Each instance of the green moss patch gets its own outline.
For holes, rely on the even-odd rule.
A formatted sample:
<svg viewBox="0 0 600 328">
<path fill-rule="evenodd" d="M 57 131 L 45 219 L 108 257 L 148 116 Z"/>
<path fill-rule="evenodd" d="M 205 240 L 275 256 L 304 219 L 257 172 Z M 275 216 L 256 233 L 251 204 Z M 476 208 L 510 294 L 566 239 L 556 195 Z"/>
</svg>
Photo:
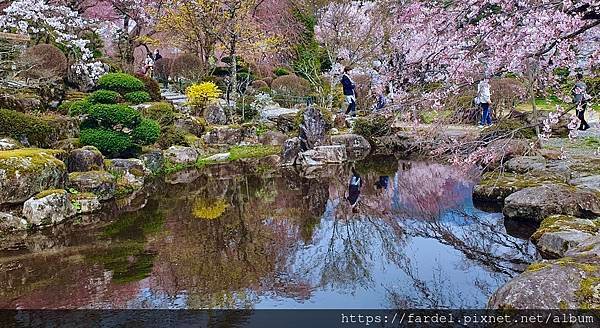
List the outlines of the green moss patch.
<svg viewBox="0 0 600 328">
<path fill-rule="evenodd" d="M 39 199 L 55 194 L 64 194 L 67 192 L 63 189 L 49 189 L 51 190 L 46 190 L 39 193 L 34 196 L 35 199 Z"/>
<path fill-rule="evenodd" d="M 538 262 L 530 265 L 526 270 L 526 272 L 536 272 L 541 270 L 551 265 L 545 262 Z"/>
<path fill-rule="evenodd" d="M 248 146 L 234 146 L 229 150 L 230 154 L 230 160 L 234 161 L 247 158 L 260 158 L 278 154 L 281 153 L 282 149 L 280 146 L 253 145 L 252 145 Z"/>
<path fill-rule="evenodd" d="M 591 234 L 595 234 L 599 232 L 600 228 L 596 224 L 592 224 L 588 225 L 577 222 L 577 218 L 570 216 L 561 215 L 557 215 L 546 218 L 541 224 L 540 228 L 536 231 L 532 237 L 532 240 L 539 240 L 544 234 L 566 230 L 573 230 L 580 231 Z"/>
<path fill-rule="evenodd" d="M 600 309 L 600 277 L 589 277 L 581 280 L 580 284 L 580 288 L 576 291 L 576 295 L 580 303 L 580 306 L 584 309 Z"/>
<path fill-rule="evenodd" d="M 46 165 L 51 164 L 55 166 L 60 167 L 66 170 L 66 167 L 64 163 L 55 157 L 55 155 L 64 154 L 64 151 L 32 148 L 21 148 L 23 149 L 18 149 L 6 151 L 0 151 L 0 170 L 10 173 L 14 173 L 15 171 L 32 172 L 40 172 Z"/>
</svg>

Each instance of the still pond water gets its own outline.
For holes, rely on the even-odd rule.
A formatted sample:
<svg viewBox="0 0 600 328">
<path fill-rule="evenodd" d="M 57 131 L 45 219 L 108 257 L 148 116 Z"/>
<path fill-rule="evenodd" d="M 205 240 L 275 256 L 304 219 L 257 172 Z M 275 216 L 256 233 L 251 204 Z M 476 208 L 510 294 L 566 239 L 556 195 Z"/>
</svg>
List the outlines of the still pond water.
<svg viewBox="0 0 600 328">
<path fill-rule="evenodd" d="M 485 212 L 474 207 L 471 196 L 474 179 L 470 175 L 440 164 L 386 160 L 380 158 L 356 164 L 363 186 L 354 207 L 348 184 L 352 176 L 350 167 L 330 167 L 320 172 L 302 174 L 292 171 L 248 170 L 240 165 L 212 167 L 199 172 L 184 172 L 166 182 L 157 182 L 131 201 L 109 205 L 102 214 L 81 218 L 74 223 L 24 235 L 5 236 L 0 241 L 0 308 L 194 308 L 278 308 L 483 308 L 492 292 L 523 270 L 537 257 L 533 245 L 515 233 L 507 233 L 501 214 Z"/>
</svg>

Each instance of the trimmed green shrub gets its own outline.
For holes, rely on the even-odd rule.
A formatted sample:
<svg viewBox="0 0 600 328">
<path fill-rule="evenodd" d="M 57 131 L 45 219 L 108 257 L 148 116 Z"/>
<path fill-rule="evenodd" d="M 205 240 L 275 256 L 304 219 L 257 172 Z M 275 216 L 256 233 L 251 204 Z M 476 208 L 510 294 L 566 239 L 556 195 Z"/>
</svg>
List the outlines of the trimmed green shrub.
<svg viewBox="0 0 600 328">
<path fill-rule="evenodd" d="M 161 130 L 158 122 L 154 120 L 150 119 L 142 119 L 141 123 L 133 130 L 132 134 L 132 138 L 135 143 L 142 145 L 148 145 L 153 144 L 159 139 Z"/>
<path fill-rule="evenodd" d="M 183 130 L 174 126 L 175 125 L 171 125 L 162 130 L 159 139 L 157 142 L 161 149 L 166 149 L 172 146 L 177 145 L 184 146 L 188 146 L 186 139 L 186 132 Z"/>
<path fill-rule="evenodd" d="M 141 120 L 141 114 L 131 107 L 124 105 L 112 105 L 100 104 L 91 106 L 88 112 L 89 116 L 87 120 L 97 125 L 108 128 L 112 128 L 117 125 L 121 125 L 130 128 L 135 128 Z"/>
<path fill-rule="evenodd" d="M 132 92 L 125 94 L 125 99 L 129 102 L 133 104 L 141 104 L 146 102 L 150 102 L 152 99 L 149 93 L 144 91 L 135 91 L 137 92 Z"/>
<path fill-rule="evenodd" d="M 34 145 L 42 147 L 46 146 L 50 136 L 54 133 L 54 128 L 45 120 L 35 116 L 6 109 L 0 109 L 0 130 L 3 134 L 19 140 L 23 137 L 27 138 L 28 142 Z"/>
<path fill-rule="evenodd" d="M 76 116 L 86 114 L 92 105 L 87 99 L 81 99 L 83 100 L 78 100 L 74 101 L 67 105 L 69 106 L 68 113 L 71 116 Z"/>
<path fill-rule="evenodd" d="M 372 138 L 387 136 L 392 132 L 392 128 L 393 118 L 382 115 L 370 115 L 372 116 L 358 118 L 354 123 L 353 132 L 357 134 L 361 135 L 366 138 L 372 140 Z"/>
<path fill-rule="evenodd" d="M 93 93 L 87 98 L 90 103 L 95 104 L 115 104 L 119 102 L 120 102 L 121 98 L 120 94 L 114 91 L 106 90 L 98 90 Z"/>
<path fill-rule="evenodd" d="M 136 153 L 136 148 L 133 144 L 129 136 L 123 133 L 105 129 L 86 129 L 81 131 L 80 136 L 80 141 L 82 145 L 94 146 L 104 154 L 111 157 L 121 156 L 124 155 Z"/>
<path fill-rule="evenodd" d="M 173 106 L 170 103 L 163 102 L 157 103 L 149 107 L 142 110 L 142 113 L 144 117 L 158 121 L 160 125 L 164 127 L 170 125 L 174 122 L 176 112 Z"/>
<path fill-rule="evenodd" d="M 299 97 L 308 96 L 311 92 L 311 88 L 310 83 L 306 80 L 298 76 L 294 75 L 286 75 L 277 78 L 272 82 L 271 87 L 276 93 L 281 95 L 288 96 L 292 96 Z"/>
<path fill-rule="evenodd" d="M 136 73 L 136 77 L 143 82 L 145 86 L 145 90 L 149 93 L 150 96 L 152 101 L 160 101 L 161 97 L 160 87 L 157 81 L 150 77 L 140 73 Z M 155 64 L 155 74 L 156 72 L 156 62 Z"/>
<path fill-rule="evenodd" d="M 145 85 L 142 81 L 135 77 L 131 75 L 123 73 L 109 73 L 104 75 L 99 79 L 97 84 L 100 89 L 103 89 L 115 91 L 123 95 L 131 92 L 140 91 L 144 90 Z"/>
</svg>

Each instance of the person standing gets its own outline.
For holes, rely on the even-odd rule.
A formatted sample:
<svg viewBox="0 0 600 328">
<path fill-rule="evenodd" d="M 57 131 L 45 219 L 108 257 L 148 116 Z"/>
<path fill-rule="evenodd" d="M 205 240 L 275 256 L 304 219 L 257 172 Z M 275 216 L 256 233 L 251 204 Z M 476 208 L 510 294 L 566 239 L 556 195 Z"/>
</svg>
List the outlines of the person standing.
<svg viewBox="0 0 600 328">
<path fill-rule="evenodd" d="M 154 61 L 152 53 L 148 52 L 146 58 L 144 62 L 145 66 L 144 65 L 145 70 L 144 73 L 147 74 L 152 74 L 153 67 L 154 65 Z"/>
<path fill-rule="evenodd" d="M 352 116 L 356 116 L 356 87 L 354 83 L 350 77 L 348 73 L 352 70 L 349 66 L 344 68 L 344 73 L 342 76 L 341 82 L 343 87 L 343 92 L 348 106 L 346 111 L 346 115 L 351 114 Z"/>
<path fill-rule="evenodd" d="M 491 92 L 490 88 L 489 79 L 486 77 L 478 84 L 478 88 L 476 101 L 479 105 L 481 109 L 482 113 L 481 119 L 479 127 L 481 128 L 485 126 L 491 126 L 492 124 L 491 107 L 490 109 L 491 101 Z"/>
<path fill-rule="evenodd" d="M 578 117 L 581 123 L 580 127 L 578 129 L 583 131 L 587 130 L 591 127 L 585 119 L 585 113 L 587 108 L 587 104 L 590 97 L 587 93 L 587 85 L 583 80 L 583 76 L 581 73 L 577 73 L 577 80 L 573 89 L 574 103 L 576 106 L 577 117 Z"/>
<path fill-rule="evenodd" d="M 154 55 L 153 58 L 155 62 L 158 61 L 158 60 L 163 58 L 159 51 L 159 49 L 155 49 Z"/>
</svg>

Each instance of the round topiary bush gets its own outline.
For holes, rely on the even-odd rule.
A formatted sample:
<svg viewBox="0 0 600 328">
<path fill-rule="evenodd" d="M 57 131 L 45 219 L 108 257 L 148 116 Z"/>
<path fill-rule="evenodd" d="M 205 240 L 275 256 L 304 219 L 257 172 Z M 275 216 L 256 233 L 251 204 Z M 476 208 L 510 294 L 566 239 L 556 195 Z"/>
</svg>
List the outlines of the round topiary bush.
<svg viewBox="0 0 600 328">
<path fill-rule="evenodd" d="M 159 139 L 157 142 L 161 149 L 167 149 L 170 147 L 175 145 L 186 146 L 188 145 L 185 137 L 187 133 L 183 130 L 174 126 L 175 125 L 171 125 L 162 130 Z"/>
<path fill-rule="evenodd" d="M 87 123 L 93 123 L 87 126 L 99 126 L 107 128 L 112 128 L 118 125 L 129 128 L 135 128 L 141 120 L 141 114 L 131 107 L 124 105 L 111 105 L 101 104 L 91 106 L 88 111 L 88 118 Z"/>
<path fill-rule="evenodd" d="M 133 130 L 132 134 L 132 138 L 135 143 L 142 145 L 148 145 L 153 144 L 159 139 L 161 130 L 158 122 L 154 120 L 150 119 L 143 119 L 139 125 Z"/>
<path fill-rule="evenodd" d="M 97 84 L 100 89 L 104 89 L 118 92 L 122 95 L 132 92 L 139 91 L 143 91 L 145 87 L 143 82 L 137 78 L 131 75 L 123 73 L 109 73 L 104 75 L 99 79 Z"/>
<path fill-rule="evenodd" d="M 87 113 L 89 109 L 93 104 L 88 101 L 88 99 L 83 99 L 81 100 L 77 100 L 72 102 L 68 104 L 68 114 L 71 116 L 77 116 L 87 114 Z"/>
<path fill-rule="evenodd" d="M 135 153 L 135 147 L 129 136 L 123 133 L 105 129 L 86 129 L 81 131 L 80 136 L 81 145 L 94 146 L 104 154 L 111 157 L 115 157 L 133 153 Z"/>
<path fill-rule="evenodd" d="M 36 146 L 47 146 L 49 138 L 54 132 L 54 128 L 45 120 L 36 116 L 23 113 L 12 110 L 4 109 L 0 109 L 0 130 L 2 135 L 9 136 L 18 140 L 26 138 L 29 143 Z"/>
<path fill-rule="evenodd" d="M 277 78 L 273 81 L 271 86 L 272 90 L 279 94 L 287 96 L 307 96 L 311 93 L 311 88 L 310 83 L 306 80 L 302 78 L 295 75 L 286 75 Z"/>
<path fill-rule="evenodd" d="M 114 91 L 106 90 L 98 90 L 93 93 L 87 98 L 90 103 L 95 104 L 115 104 L 121 101 L 121 97 L 120 94 Z"/>
<path fill-rule="evenodd" d="M 173 60 L 171 71 L 171 76 L 175 78 L 181 78 L 194 81 L 200 80 L 205 75 L 205 71 L 204 66 L 202 60 L 198 56 L 191 54 L 183 54 Z"/>
<path fill-rule="evenodd" d="M 160 87 L 158 83 L 153 79 L 143 74 L 137 73 L 135 76 L 143 82 L 145 86 L 145 90 L 149 93 L 150 96 L 152 101 L 160 101 L 161 97 Z M 155 66 L 156 68 L 156 63 Z"/>
<path fill-rule="evenodd" d="M 144 91 L 135 91 L 137 92 L 132 92 L 125 94 L 124 98 L 129 102 L 133 104 L 140 104 L 148 102 L 150 102 L 152 99 L 149 93 Z"/>
<path fill-rule="evenodd" d="M 67 58 L 62 51 L 53 45 L 45 44 L 41 44 L 28 48 L 20 59 L 21 64 L 27 68 L 21 75 L 26 78 L 37 79 L 62 79 L 66 74 L 68 66 Z"/>
<path fill-rule="evenodd" d="M 175 117 L 176 112 L 173 106 L 170 103 L 163 102 L 157 103 L 149 107 L 142 110 L 142 113 L 144 117 L 158 121 L 161 126 L 167 126 L 173 124 Z"/>
</svg>

